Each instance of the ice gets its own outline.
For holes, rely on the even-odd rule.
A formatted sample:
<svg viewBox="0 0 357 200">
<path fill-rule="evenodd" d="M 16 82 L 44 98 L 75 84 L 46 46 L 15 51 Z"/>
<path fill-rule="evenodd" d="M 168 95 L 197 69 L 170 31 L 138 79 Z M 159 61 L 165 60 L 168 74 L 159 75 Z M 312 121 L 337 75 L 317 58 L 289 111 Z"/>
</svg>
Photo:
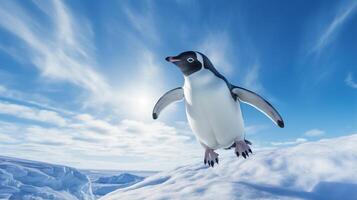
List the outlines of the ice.
<svg viewBox="0 0 357 200">
<path fill-rule="evenodd" d="M 95 183 L 110 184 L 124 184 L 134 182 L 138 182 L 142 180 L 144 178 L 127 173 L 124 173 L 117 176 L 104 177 L 100 177 L 99 179 L 95 181 Z"/>
<path fill-rule="evenodd" d="M 39 200 L 43 199 L 64 200 L 70 199 L 71 200 L 90 200 L 95 199 L 91 189 L 91 184 L 87 176 L 75 169 L 70 167 L 62 166 L 39 162 L 18 159 L 0 156 L 0 199 L 34 199 Z"/>
<path fill-rule="evenodd" d="M 97 196 L 102 196 L 117 189 L 127 187 L 139 182 L 143 180 L 145 178 L 127 173 L 122 173 L 122 174 L 115 176 L 101 177 L 95 181 L 94 181 L 92 185 L 93 193 Z"/>
<path fill-rule="evenodd" d="M 257 152 L 246 160 L 234 157 L 221 157 L 219 165 L 213 169 L 204 166 L 202 162 L 193 165 L 185 166 L 169 171 L 156 174 L 140 182 L 129 187 L 117 190 L 101 198 L 101 200 L 129 199 L 215 199 L 220 200 L 233 199 L 337 199 L 351 200 L 357 198 L 357 134 L 336 138 L 326 139 L 315 142 L 309 142 L 295 146 L 272 150 L 268 150 Z"/>
</svg>

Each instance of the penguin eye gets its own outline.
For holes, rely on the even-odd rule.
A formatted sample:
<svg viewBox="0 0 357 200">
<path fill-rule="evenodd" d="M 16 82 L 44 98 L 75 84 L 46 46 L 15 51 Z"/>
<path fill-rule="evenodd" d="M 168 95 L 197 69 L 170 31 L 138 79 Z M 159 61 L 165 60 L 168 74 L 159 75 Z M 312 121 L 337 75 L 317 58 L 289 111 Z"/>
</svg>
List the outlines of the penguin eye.
<svg viewBox="0 0 357 200">
<path fill-rule="evenodd" d="M 191 57 L 189 57 L 188 59 L 187 57 L 187 62 L 191 63 L 195 60 Z"/>
</svg>

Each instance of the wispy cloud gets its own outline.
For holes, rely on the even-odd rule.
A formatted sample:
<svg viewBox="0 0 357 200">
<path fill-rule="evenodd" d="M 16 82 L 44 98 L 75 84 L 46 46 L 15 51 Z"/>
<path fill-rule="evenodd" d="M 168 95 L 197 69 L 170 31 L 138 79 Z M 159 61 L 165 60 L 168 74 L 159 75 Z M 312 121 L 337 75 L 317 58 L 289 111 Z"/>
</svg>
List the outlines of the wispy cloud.
<svg viewBox="0 0 357 200">
<path fill-rule="evenodd" d="M 119 63 L 122 69 L 128 68 L 135 69 L 135 74 L 131 73 L 126 70 L 126 75 L 119 85 L 110 80 L 98 71 L 98 67 L 94 55 L 94 45 L 92 40 L 93 34 L 89 24 L 83 19 L 72 14 L 62 1 L 53 1 L 42 3 L 35 1 L 36 5 L 48 16 L 53 26 L 47 26 L 34 16 L 28 13 L 20 6 L 13 2 L 0 2 L 4 4 L 0 9 L 0 27 L 7 30 L 13 35 L 19 38 L 28 48 L 26 52 L 17 51 L 29 56 L 32 63 L 40 72 L 43 77 L 53 81 L 62 82 L 68 82 L 73 84 L 80 88 L 82 93 L 87 94 L 84 99 L 80 100 L 83 106 L 94 108 L 98 111 L 103 111 L 99 108 L 106 107 L 110 107 L 112 111 L 122 117 L 138 119 L 150 119 L 152 107 L 157 99 L 161 94 L 164 79 L 159 79 L 161 71 L 160 66 L 156 61 L 153 53 L 147 45 L 140 41 L 139 37 L 153 36 L 158 36 L 156 27 L 154 25 L 153 14 L 149 8 L 145 13 L 136 13 L 127 6 L 125 12 L 128 17 L 129 22 L 136 31 L 140 33 L 137 37 L 131 35 L 131 40 L 136 47 L 135 51 L 135 55 L 140 55 L 140 62 L 126 63 Z"/>
<path fill-rule="evenodd" d="M 327 44 L 331 42 L 332 38 L 341 27 L 346 21 L 349 17 L 353 15 L 356 9 L 357 5 L 356 1 L 350 1 L 353 2 L 349 4 L 344 7 L 335 17 L 327 27 L 322 33 L 318 40 L 311 50 L 311 52 L 319 52 L 324 48 L 325 48 Z"/>
<path fill-rule="evenodd" d="M 149 168 L 155 169 L 173 166 L 173 163 L 186 160 L 200 154 L 192 154 L 196 150 L 200 152 L 200 147 L 186 134 L 187 130 L 157 122 L 148 121 L 143 119 L 151 119 L 151 111 L 155 101 L 160 96 L 165 84 L 157 78 L 161 74 L 160 66 L 155 59 L 154 54 L 147 45 L 140 42 L 139 37 L 145 37 L 148 31 L 157 36 L 155 27 L 150 25 L 150 30 L 144 27 L 152 22 L 151 13 L 140 15 L 127 9 L 128 19 L 136 31 L 140 33 L 135 39 L 131 38 L 136 46 L 135 55 L 140 55 L 140 60 L 135 60 L 131 63 L 120 63 L 121 68 L 136 69 L 129 73 L 126 69 L 126 74 L 118 84 L 113 83 L 98 71 L 98 67 L 93 55 L 92 31 L 86 21 L 79 17 L 72 14 L 62 1 L 54 1 L 42 3 L 34 2 L 48 18 L 51 26 L 43 24 L 41 20 L 30 14 L 20 6 L 13 2 L 1 2 L 0 13 L 0 27 L 19 39 L 27 48 L 27 52 L 17 51 L 28 56 L 32 64 L 39 70 L 43 78 L 60 82 L 68 82 L 78 87 L 91 97 L 83 102 L 84 107 L 90 104 L 97 112 L 101 107 L 105 107 L 109 115 L 116 115 L 115 120 L 109 119 L 100 119 L 87 113 L 81 113 L 80 109 L 73 112 L 63 112 L 34 101 L 28 104 L 29 97 L 21 93 L 10 89 L 2 85 L 0 89 L 0 94 L 11 99 L 25 101 L 26 105 L 21 105 L 16 103 L 2 102 L 0 106 L 2 114 L 16 118 L 34 121 L 21 123 L 13 122 L 0 124 L 0 137 L 6 139 L 6 144 L 0 141 L 2 153 L 12 156 L 21 155 L 26 158 L 64 163 L 70 165 L 81 167 L 88 167 L 92 164 L 99 168 L 133 168 L 132 159 L 136 160 L 137 170 L 148 164 L 147 160 L 150 159 Z M 156 164 L 164 160 L 168 165 L 163 167 Z M 18 142 L 15 146 L 8 143 Z"/>
<path fill-rule="evenodd" d="M 243 81 L 244 86 L 251 90 L 258 92 L 263 92 L 263 87 L 260 82 L 259 77 L 259 71 L 260 67 L 259 63 L 255 63 L 249 68 L 247 68 L 247 72 L 244 78 L 244 83 Z"/>
<path fill-rule="evenodd" d="M 246 126 L 245 129 L 246 134 L 255 134 L 264 130 L 268 128 L 268 126 L 264 125 L 252 125 L 250 126 Z"/>
<path fill-rule="evenodd" d="M 9 88 L 4 85 L 0 85 L 0 97 L 3 98 L 7 99 L 8 101 L 12 101 L 17 102 L 28 105 L 31 105 L 38 108 L 57 112 L 67 114 L 72 114 L 75 112 L 67 110 L 52 105 L 52 104 L 56 104 L 44 96 L 36 93 L 29 93 Z"/>
<path fill-rule="evenodd" d="M 231 46 L 231 41 L 229 36 L 228 33 L 224 32 L 213 32 L 208 34 L 198 46 L 197 49 L 209 57 L 209 58 L 213 63 L 217 69 L 221 71 L 224 74 L 228 74 L 232 73 L 232 72 L 234 68 L 233 68 L 229 59 L 229 54 L 232 50 Z"/>
<path fill-rule="evenodd" d="M 233 49 L 231 45 L 232 43 L 231 39 L 228 33 L 224 32 L 210 32 L 196 48 L 209 57 L 209 58 L 213 63 L 217 69 L 225 75 L 229 75 L 233 73 L 233 70 L 238 68 L 237 66 L 233 68 L 232 61 L 230 58 L 231 53 Z M 259 77 L 260 64 L 258 60 L 255 60 L 253 64 L 249 66 L 244 66 L 245 70 L 241 71 L 245 71 L 242 82 L 244 86 L 248 88 L 257 92 L 263 92 L 263 88 L 260 82 Z M 233 58 L 238 59 L 238 55 Z M 236 60 L 235 63 L 239 63 Z"/>
<path fill-rule="evenodd" d="M 0 102 L 0 114 L 22 119 L 37 121 L 42 123 L 17 123 L 16 120 L 11 122 L 0 121 L 0 138 L 5 139 L 0 141 L 3 155 L 16 156 L 20 155 L 25 158 L 62 163 L 79 167 L 86 168 L 90 166 L 88 163 L 95 163 L 100 160 L 95 166 L 99 168 L 108 169 L 129 167 L 133 168 L 132 158 L 137 160 L 138 170 L 150 157 L 150 168 L 153 169 L 173 167 L 178 162 L 189 162 L 191 158 L 198 158 L 201 154 L 201 148 L 187 131 L 187 127 L 173 126 L 169 126 L 160 122 L 144 122 L 132 120 L 109 121 L 97 118 L 87 113 L 68 115 L 62 115 L 56 112 L 24 105 Z M 157 163 L 166 163 L 166 166 L 158 166 Z M 52 147 L 57 149 L 50 151 Z M 73 161 L 78 161 L 78 163 L 73 163 Z"/>
<path fill-rule="evenodd" d="M 140 59 L 131 64 L 135 70 L 132 72 L 127 72 L 127 75 L 123 79 L 121 83 L 117 85 L 113 85 L 114 90 L 112 94 L 112 104 L 118 113 L 129 119 L 133 119 L 145 121 L 151 120 L 151 114 L 153 107 L 158 99 L 166 90 L 171 89 L 166 87 L 168 81 L 162 73 L 163 66 L 156 60 L 153 52 L 144 47 L 141 48 L 137 50 L 138 55 L 140 55 Z M 130 68 L 130 64 L 126 64 L 128 68 Z"/>
<path fill-rule="evenodd" d="M 105 96 L 109 94 L 110 87 L 103 77 L 95 69 L 95 62 L 89 57 L 92 45 L 84 38 L 89 37 L 90 30 L 86 29 L 82 24 L 83 22 L 76 22 L 62 1 L 55 0 L 45 8 L 41 7 L 52 20 L 54 26 L 54 30 L 49 29 L 45 26 L 40 24 L 40 20 L 35 21 L 33 17 L 19 6 L 13 2 L 1 2 L 0 13 L 0 26 L 8 31 L 23 41 L 27 45 L 28 49 L 27 54 L 30 58 L 33 65 L 38 68 L 43 76 L 56 81 L 66 81 L 74 84 L 88 91 L 96 96 Z M 48 12 L 48 10 L 53 10 L 53 12 Z"/>
<path fill-rule="evenodd" d="M 158 31 L 155 25 L 154 14 L 153 10 L 152 9 L 152 5 L 148 2 L 142 2 L 145 9 L 141 9 L 139 12 L 137 8 L 132 8 L 128 6 L 124 6 L 123 9 L 130 23 L 140 36 L 145 38 L 146 37 L 156 42 L 158 41 L 159 37 Z"/>
<path fill-rule="evenodd" d="M 29 107 L 21 105 L 4 102 L 0 101 L 0 114 L 4 114 L 16 116 L 16 117 L 25 119 L 32 120 L 54 124 L 58 126 L 65 126 L 66 124 L 66 120 L 57 113 L 53 111 L 34 108 Z"/>
<path fill-rule="evenodd" d="M 309 137 L 312 137 L 321 136 L 325 134 L 325 131 L 318 129 L 312 129 L 307 131 L 303 134 Z"/>
<path fill-rule="evenodd" d="M 305 138 L 297 138 L 297 139 L 293 141 L 277 142 L 272 142 L 271 144 L 274 146 L 283 146 L 290 145 L 294 145 L 307 142 L 308 140 Z"/>
<path fill-rule="evenodd" d="M 345 79 L 345 83 L 349 86 L 355 89 L 357 89 L 357 82 L 355 82 L 353 78 L 353 74 L 352 73 L 348 73 Z"/>
</svg>

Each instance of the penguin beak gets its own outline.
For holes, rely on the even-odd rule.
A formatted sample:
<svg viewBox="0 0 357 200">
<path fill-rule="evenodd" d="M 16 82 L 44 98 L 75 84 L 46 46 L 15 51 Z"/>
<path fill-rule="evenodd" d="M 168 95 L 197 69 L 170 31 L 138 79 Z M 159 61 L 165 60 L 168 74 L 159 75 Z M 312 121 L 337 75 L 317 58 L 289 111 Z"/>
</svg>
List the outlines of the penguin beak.
<svg viewBox="0 0 357 200">
<path fill-rule="evenodd" d="M 169 56 L 165 58 L 165 60 L 172 63 L 180 61 L 180 59 L 179 59 L 175 56 Z"/>
</svg>

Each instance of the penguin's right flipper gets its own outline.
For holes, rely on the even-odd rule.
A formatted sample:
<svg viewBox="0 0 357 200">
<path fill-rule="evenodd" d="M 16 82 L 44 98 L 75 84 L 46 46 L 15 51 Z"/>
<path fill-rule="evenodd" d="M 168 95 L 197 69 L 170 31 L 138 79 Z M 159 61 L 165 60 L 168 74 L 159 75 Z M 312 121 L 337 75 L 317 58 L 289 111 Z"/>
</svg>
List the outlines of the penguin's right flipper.
<svg viewBox="0 0 357 200">
<path fill-rule="evenodd" d="M 273 121 L 277 125 L 282 128 L 284 127 L 284 123 L 282 118 L 275 108 L 267 101 L 263 98 L 257 94 L 249 90 L 239 87 L 231 85 L 233 86 L 231 90 L 232 93 L 237 96 L 237 97 L 241 102 L 246 103 L 254 107 L 260 111 Z"/>
<path fill-rule="evenodd" d="M 152 115 L 153 119 L 157 119 L 161 111 L 165 108 L 170 104 L 174 102 L 182 100 L 184 97 L 184 92 L 182 87 L 178 87 L 167 92 L 158 100 L 154 107 Z"/>
</svg>

